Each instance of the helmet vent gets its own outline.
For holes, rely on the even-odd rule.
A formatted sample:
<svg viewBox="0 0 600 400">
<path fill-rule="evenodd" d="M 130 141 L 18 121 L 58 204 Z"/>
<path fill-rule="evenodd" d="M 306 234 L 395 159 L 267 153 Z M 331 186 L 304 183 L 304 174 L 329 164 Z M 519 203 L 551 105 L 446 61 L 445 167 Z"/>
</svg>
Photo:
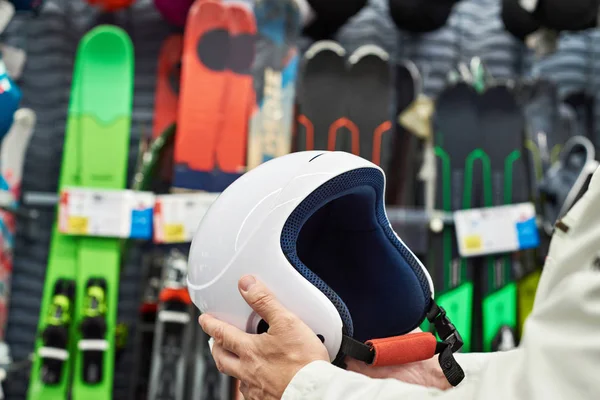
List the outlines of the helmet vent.
<svg viewBox="0 0 600 400">
<path fill-rule="evenodd" d="M 257 326 L 257 330 L 256 328 L 257 334 L 267 333 L 269 328 L 269 324 L 263 319 L 261 319 Z"/>
</svg>

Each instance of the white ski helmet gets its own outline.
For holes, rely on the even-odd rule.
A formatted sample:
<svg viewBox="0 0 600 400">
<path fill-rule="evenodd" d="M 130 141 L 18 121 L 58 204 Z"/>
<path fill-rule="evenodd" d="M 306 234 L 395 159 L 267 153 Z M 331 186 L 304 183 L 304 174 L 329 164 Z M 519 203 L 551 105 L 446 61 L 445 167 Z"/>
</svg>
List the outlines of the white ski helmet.
<svg viewBox="0 0 600 400">
<path fill-rule="evenodd" d="M 391 228 L 384 206 L 385 175 L 378 166 L 360 157 L 344 152 L 307 151 L 294 153 L 273 159 L 246 173 L 229 186 L 213 203 L 202 220 L 193 239 L 188 264 L 188 287 L 193 302 L 200 310 L 250 333 L 262 333 L 269 327 L 246 303 L 238 291 L 238 281 L 243 275 L 252 274 L 266 284 L 282 304 L 306 323 L 322 340 L 333 362 L 341 366 L 346 355 L 373 365 L 391 365 L 426 359 L 440 352 L 440 363 L 450 383 L 456 385 L 465 376 L 451 354 L 462 346 L 462 340 L 442 309 L 433 302 L 433 285 L 427 270 Z M 427 316 L 443 341 L 438 343 L 431 333 L 406 334 L 419 326 Z"/>
</svg>

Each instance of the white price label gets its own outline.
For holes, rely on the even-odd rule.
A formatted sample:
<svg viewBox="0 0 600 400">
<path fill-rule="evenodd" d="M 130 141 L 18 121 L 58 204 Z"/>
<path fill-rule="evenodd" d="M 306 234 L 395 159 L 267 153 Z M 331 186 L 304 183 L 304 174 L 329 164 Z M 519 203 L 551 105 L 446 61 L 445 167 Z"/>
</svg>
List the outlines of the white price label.
<svg viewBox="0 0 600 400">
<path fill-rule="evenodd" d="M 198 225 L 212 204 L 216 199 L 220 193 L 214 193 L 201 192 L 197 193 L 188 193 L 164 195 L 157 196 L 154 214 L 154 241 L 157 243 L 187 243 L 191 241 Z"/>
<path fill-rule="evenodd" d="M 125 190 L 102 190 L 78 188 L 67 188 L 61 192 L 59 207 L 59 228 L 60 232 L 71 235 L 148 239 L 152 237 L 152 212 L 154 205 L 154 195 L 150 193 Z"/>
<path fill-rule="evenodd" d="M 470 257 L 511 252 L 539 246 L 539 235 L 536 224 L 535 208 L 531 202 L 511 205 L 458 211 L 454 213 L 455 225 L 459 252 L 462 257 Z"/>
</svg>

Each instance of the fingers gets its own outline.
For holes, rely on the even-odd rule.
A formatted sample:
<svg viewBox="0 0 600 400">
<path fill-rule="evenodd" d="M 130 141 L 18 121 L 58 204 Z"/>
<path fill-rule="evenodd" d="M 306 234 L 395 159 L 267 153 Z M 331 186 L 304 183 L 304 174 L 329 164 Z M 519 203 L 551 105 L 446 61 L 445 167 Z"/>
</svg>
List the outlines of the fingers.
<svg viewBox="0 0 600 400">
<path fill-rule="evenodd" d="M 262 283 L 258 281 L 252 276 L 248 275 L 239 280 L 239 289 L 241 294 L 245 300 L 256 313 L 266 321 L 270 326 L 278 320 L 289 315 L 289 311 L 282 306 L 271 291 Z"/>
<path fill-rule="evenodd" d="M 240 381 L 240 384 L 238 390 L 242 395 L 242 399 L 246 400 L 250 399 L 249 394 L 248 396 L 249 390 L 249 385 L 246 383 Z"/>
<path fill-rule="evenodd" d="M 220 344 L 215 344 L 212 350 L 212 354 L 217 368 L 220 372 L 229 376 L 234 377 L 239 379 L 242 374 L 241 361 L 237 356 L 223 348 Z"/>
<path fill-rule="evenodd" d="M 250 345 L 249 335 L 235 327 L 219 320 L 207 314 L 204 314 L 199 317 L 199 322 L 202 328 L 207 335 L 214 339 L 216 345 L 220 345 L 225 349 L 239 356 L 244 348 L 248 348 Z"/>
</svg>

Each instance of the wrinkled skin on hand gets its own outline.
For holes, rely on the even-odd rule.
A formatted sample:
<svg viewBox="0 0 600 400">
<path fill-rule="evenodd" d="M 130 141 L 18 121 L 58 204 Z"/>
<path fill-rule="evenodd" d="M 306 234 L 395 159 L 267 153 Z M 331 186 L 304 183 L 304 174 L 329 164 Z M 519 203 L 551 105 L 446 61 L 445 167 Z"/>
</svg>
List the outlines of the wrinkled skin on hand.
<svg viewBox="0 0 600 400">
<path fill-rule="evenodd" d="M 253 277 L 247 276 L 240 280 L 239 289 L 242 296 L 255 312 L 269 324 L 268 332 L 261 334 L 249 334 L 206 314 L 202 315 L 199 320 L 204 331 L 214 339 L 212 353 L 219 371 L 240 380 L 240 390 L 246 400 L 272 400 L 281 398 L 286 388 L 298 371 L 311 362 L 319 360 L 330 361 L 327 350 L 312 330 L 297 317 L 282 306 L 267 288 Z"/>
<path fill-rule="evenodd" d="M 379 367 L 370 366 L 360 361 L 347 357 L 345 361 L 348 370 L 355 372 L 377 379 L 382 379 L 393 378 L 403 382 L 446 390 L 452 387 L 444 375 L 439 363 L 438 354 L 430 359 L 403 365 Z M 421 328 L 417 328 L 409 333 L 417 333 L 422 332 Z"/>
<path fill-rule="evenodd" d="M 446 390 L 452 387 L 448 382 L 443 373 L 439 365 L 437 354 L 436 356 L 428 360 L 395 366 L 377 367 L 368 366 L 367 364 L 350 358 L 346 358 L 347 370 L 359 373 L 375 379 L 385 379 L 392 378 L 407 383 Z"/>
<path fill-rule="evenodd" d="M 313 331 L 296 316 L 281 305 L 265 285 L 251 276 L 246 276 L 239 281 L 239 289 L 242 296 L 254 311 L 269 324 L 268 332 L 260 334 L 249 334 L 215 318 L 207 314 L 202 315 L 199 320 L 203 329 L 214 341 L 212 353 L 219 371 L 240 380 L 240 390 L 246 400 L 272 400 L 281 398 L 285 390 L 298 371 L 311 362 L 321 360 L 329 362 L 328 352 Z M 451 387 L 442 373 L 437 356 L 427 360 L 404 365 L 385 367 L 374 367 L 350 358 L 346 358 L 347 369 L 374 378 L 394 378 L 404 382 L 446 390 Z"/>
</svg>

